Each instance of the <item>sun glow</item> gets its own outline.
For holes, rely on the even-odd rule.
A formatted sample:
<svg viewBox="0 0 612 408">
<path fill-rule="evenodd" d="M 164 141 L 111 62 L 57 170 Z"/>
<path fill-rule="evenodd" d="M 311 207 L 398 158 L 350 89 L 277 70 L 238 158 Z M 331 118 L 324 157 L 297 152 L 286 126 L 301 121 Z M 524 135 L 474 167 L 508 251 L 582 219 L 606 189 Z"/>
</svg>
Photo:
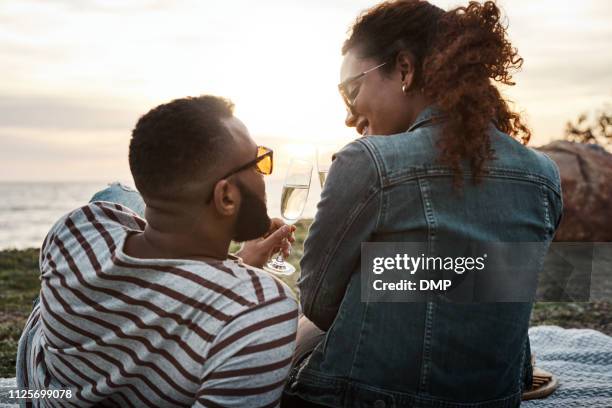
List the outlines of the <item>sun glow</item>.
<svg viewBox="0 0 612 408">
<path fill-rule="evenodd" d="M 43 2 L 38 0 L 0 1 L 0 76 L 0 179 L 74 179 L 73 164 L 80 160 L 98 161 L 100 153 L 113 165 L 87 167 L 80 177 L 98 178 L 103 171 L 106 178 L 126 179 L 126 148 L 131 129 L 139 116 L 158 104 L 180 97 L 208 93 L 230 97 L 236 103 L 236 115 L 245 122 L 256 142 L 275 148 L 281 168 L 291 155 L 298 155 L 313 147 L 292 147 L 287 145 L 343 145 L 359 135 L 344 126 L 345 110 L 336 88 L 341 60 L 340 49 L 348 27 L 360 11 L 376 3 L 364 0 L 323 2 L 259 1 L 208 2 L 193 0 L 174 2 L 147 0 L 96 0 Z M 612 39 L 607 1 L 585 1 L 578 7 L 573 3 L 517 1 L 500 2 L 509 19 L 511 39 L 526 60 L 522 71 L 516 78 L 518 85 L 507 93 L 516 102 L 518 109 L 529 113 L 530 124 L 534 129 L 534 145 L 561 136 L 565 122 L 609 99 L 612 84 L 608 71 L 612 59 L 606 45 Z M 74 158 L 66 155 L 60 168 L 36 157 L 55 154 L 63 143 L 70 152 L 82 141 L 83 149 Z M 18 176 L 10 163 L 15 163 L 17 152 L 21 152 Z M 434 2 L 446 8 L 458 2 L 440 0 Z M 108 144 L 115 144 L 117 157 L 110 158 Z"/>
</svg>

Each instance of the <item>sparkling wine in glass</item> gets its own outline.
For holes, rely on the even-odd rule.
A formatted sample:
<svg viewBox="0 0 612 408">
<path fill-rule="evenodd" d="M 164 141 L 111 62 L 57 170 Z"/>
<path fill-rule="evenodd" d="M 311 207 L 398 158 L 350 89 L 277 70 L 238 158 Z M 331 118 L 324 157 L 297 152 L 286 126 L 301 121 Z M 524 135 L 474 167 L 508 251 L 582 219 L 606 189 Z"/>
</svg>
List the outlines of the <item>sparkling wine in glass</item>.
<svg viewBox="0 0 612 408">
<path fill-rule="evenodd" d="M 336 150 L 331 147 L 333 146 L 322 146 L 317 148 L 317 152 L 316 156 L 317 160 L 317 168 L 319 180 L 322 189 L 323 187 L 332 161 L 332 157 Z"/>
<path fill-rule="evenodd" d="M 327 177 L 328 171 L 328 169 L 324 170 L 319 170 L 318 172 L 319 180 L 321 187 L 322 189 Z"/>
<path fill-rule="evenodd" d="M 301 217 L 306 204 L 310 187 L 312 171 L 313 167 L 311 162 L 304 160 L 294 159 L 290 162 L 285 180 L 281 197 L 281 217 L 286 224 L 291 225 L 297 222 Z M 264 270 L 280 275 L 291 275 L 296 271 L 295 267 L 284 260 L 281 250 L 277 257 L 273 258 L 264 266 Z"/>
</svg>

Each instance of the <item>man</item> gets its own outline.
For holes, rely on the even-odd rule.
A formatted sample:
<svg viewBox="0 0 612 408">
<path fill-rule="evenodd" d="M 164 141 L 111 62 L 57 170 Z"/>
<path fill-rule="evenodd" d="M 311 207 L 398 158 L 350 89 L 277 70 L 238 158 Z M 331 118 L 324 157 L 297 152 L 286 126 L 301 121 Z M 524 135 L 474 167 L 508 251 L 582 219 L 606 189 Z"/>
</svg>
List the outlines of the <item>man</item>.
<svg viewBox="0 0 612 408">
<path fill-rule="evenodd" d="M 130 170 L 146 207 L 143 220 L 136 212 L 143 208 L 139 195 L 115 185 L 95 196 L 93 202 L 66 215 L 55 224 L 42 245 L 40 262 L 42 284 L 40 296 L 20 340 L 17 369 L 20 389 L 65 389 L 64 399 L 33 399 L 34 406 L 58 405 L 59 401 L 69 401 L 72 406 L 172 407 L 277 406 L 290 365 L 296 332 L 297 304 L 288 287 L 255 266 L 261 266 L 272 252 L 282 247 L 285 239 L 291 239 L 291 228 L 269 220 L 266 211 L 263 175 L 272 173 L 272 150 L 256 146 L 242 122 L 233 116 L 233 103 L 213 95 L 175 100 L 151 110 L 139 120 L 132 134 L 129 155 Z M 227 254 L 231 240 L 249 241 L 240 253 L 244 260 Z"/>
</svg>

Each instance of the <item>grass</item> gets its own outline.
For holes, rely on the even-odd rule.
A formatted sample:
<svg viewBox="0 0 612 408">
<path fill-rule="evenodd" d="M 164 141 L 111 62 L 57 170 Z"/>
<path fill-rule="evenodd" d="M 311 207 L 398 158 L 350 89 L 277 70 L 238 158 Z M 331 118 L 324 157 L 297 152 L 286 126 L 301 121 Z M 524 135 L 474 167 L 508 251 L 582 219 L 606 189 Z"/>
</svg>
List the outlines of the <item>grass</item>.
<svg viewBox="0 0 612 408">
<path fill-rule="evenodd" d="M 597 330 L 612 336 L 612 302 L 597 301 L 586 303 L 578 302 L 552 303 L 536 303 L 531 317 L 531 325 L 555 325 L 567 328 L 587 328 Z"/>
<path fill-rule="evenodd" d="M 38 249 L 28 249 L 26 250 L 10 250 L 0 251 L 0 378 L 15 376 L 15 360 L 18 340 L 31 309 L 32 301 L 38 293 L 40 286 L 38 267 Z M 612 336 L 612 302 L 594 302 L 592 303 L 536 303 L 532 314 L 531 325 L 556 325 L 567 328 L 593 328 Z M 298 268 L 298 272 L 291 277 L 283 279 L 290 287 L 295 288 L 297 278 L 299 274 L 299 260 L 303 253 L 303 244 L 310 221 L 302 221 L 297 224 L 296 237 L 291 256 L 287 260 Z M 234 244 L 230 250 L 234 251 L 238 248 Z"/>
<path fill-rule="evenodd" d="M 31 309 L 32 301 L 38 293 L 40 286 L 38 267 L 38 249 L 33 249 L 21 250 L 9 250 L 0 252 L 0 378 L 14 376 L 15 370 L 17 344 L 22 330 Z"/>
</svg>

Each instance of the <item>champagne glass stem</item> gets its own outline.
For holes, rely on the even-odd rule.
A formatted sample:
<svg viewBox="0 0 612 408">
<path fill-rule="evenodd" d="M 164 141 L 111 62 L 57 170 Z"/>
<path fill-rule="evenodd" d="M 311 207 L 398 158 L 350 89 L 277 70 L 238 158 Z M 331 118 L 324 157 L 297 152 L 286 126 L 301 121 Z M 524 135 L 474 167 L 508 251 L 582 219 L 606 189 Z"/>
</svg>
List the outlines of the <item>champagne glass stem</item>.
<svg viewBox="0 0 612 408">
<path fill-rule="evenodd" d="M 281 264 L 285 261 L 283 253 L 282 248 L 281 248 L 276 258 L 276 262 Z M 283 243 L 286 243 L 288 239 L 284 238 L 283 238 Z M 289 246 L 289 253 L 291 250 L 291 246 Z"/>
</svg>

